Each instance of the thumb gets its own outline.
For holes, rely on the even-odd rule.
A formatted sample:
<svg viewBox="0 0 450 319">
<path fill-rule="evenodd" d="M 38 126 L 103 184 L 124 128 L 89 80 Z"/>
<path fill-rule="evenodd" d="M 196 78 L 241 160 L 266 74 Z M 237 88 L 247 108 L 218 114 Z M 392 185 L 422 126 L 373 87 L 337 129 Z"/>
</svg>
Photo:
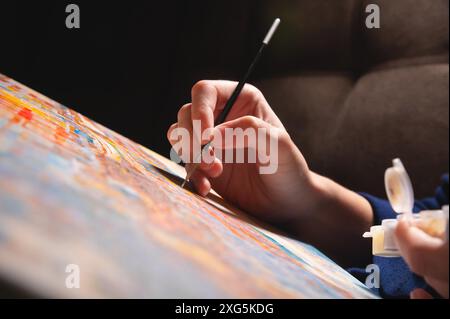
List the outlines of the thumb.
<svg viewBox="0 0 450 319">
<path fill-rule="evenodd" d="M 407 220 L 400 220 L 395 231 L 396 241 L 399 247 L 401 254 L 413 272 L 421 276 L 426 277 L 430 276 L 439 278 L 444 277 L 446 272 L 448 278 L 448 268 L 444 269 L 445 263 L 443 259 L 443 253 L 445 249 L 445 244 L 441 239 L 433 237 L 416 227 L 411 225 Z"/>
<path fill-rule="evenodd" d="M 410 298 L 413 299 L 433 299 L 433 297 L 427 292 L 424 289 L 418 288 L 414 290 L 410 293 Z"/>
<path fill-rule="evenodd" d="M 217 148 L 229 149 L 240 148 L 257 148 L 259 139 L 270 137 L 276 138 L 280 133 L 280 129 L 269 124 L 258 117 L 247 115 L 224 123 L 216 127 L 216 132 L 219 136 L 219 142 L 215 136 L 214 143 L 214 147 Z"/>
<path fill-rule="evenodd" d="M 279 138 L 283 130 L 273 126 L 259 118 L 252 116 L 244 116 L 234 120 L 226 122 L 216 127 L 216 131 L 218 138 L 215 135 L 214 144 L 214 148 L 225 149 L 248 148 L 253 148 L 257 149 L 258 145 L 263 141 L 270 142 L 266 139 L 275 138 Z"/>
</svg>

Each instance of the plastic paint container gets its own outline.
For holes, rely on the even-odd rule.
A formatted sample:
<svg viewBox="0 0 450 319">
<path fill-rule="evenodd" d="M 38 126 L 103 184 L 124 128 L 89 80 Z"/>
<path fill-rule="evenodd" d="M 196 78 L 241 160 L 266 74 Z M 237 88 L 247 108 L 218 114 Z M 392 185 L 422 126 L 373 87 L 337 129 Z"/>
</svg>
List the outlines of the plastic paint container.
<svg viewBox="0 0 450 319">
<path fill-rule="evenodd" d="M 385 173 L 385 186 L 387 195 L 390 203 L 394 211 L 398 214 L 397 219 L 389 219 L 383 220 L 381 225 L 371 226 L 370 231 L 363 234 L 363 238 L 372 238 L 372 254 L 377 256 L 390 257 L 399 257 L 400 253 L 397 247 L 394 234 L 399 218 L 408 218 L 413 225 L 421 229 L 432 236 L 448 240 L 448 223 L 449 217 L 447 205 L 441 210 L 427 211 L 423 211 L 417 214 L 412 213 L 414 205 L 414 195 L 412 185 L 409 177 L 400 159 L 393 159 L 393 167 L 388 168 Z"/>
</svg>

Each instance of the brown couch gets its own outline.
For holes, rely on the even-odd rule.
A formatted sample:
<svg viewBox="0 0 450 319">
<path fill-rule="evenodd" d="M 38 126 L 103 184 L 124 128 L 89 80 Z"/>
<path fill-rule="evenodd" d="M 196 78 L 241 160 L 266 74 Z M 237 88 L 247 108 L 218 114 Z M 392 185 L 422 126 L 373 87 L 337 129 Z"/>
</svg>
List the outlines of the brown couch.
<svg viewBox="0 0 450 319">
<path fill-rule="evenodd" d="M 319 0 L 259 1 L 231 2 L 220 4 L 202 1 L 190 7 L 186 13 L 185 28 L 178 46 L 177 79 L 174 83 L 192 83 L 201 78 L 236 78 L 237 70 L 243 70 L 257 47 L 258 42 L 273 18 L 279 16 L 282 20 L 281 29 L 265 54 L 253 81 L 263 92 L 304 154 L 311 168 L 353 189 L 384 195 L 383 173 L 393 157 L 401 157 L 410 174 L 418 197 L 429 195 L 437 184 L 442 173 L 448 172 L 449 140 L 449 60 L 448 54 L 449 0 Z M 367 29 L 365 25 L 365 6 L 371 2 L 381 7 L 381 29 Z"/>
</svg>

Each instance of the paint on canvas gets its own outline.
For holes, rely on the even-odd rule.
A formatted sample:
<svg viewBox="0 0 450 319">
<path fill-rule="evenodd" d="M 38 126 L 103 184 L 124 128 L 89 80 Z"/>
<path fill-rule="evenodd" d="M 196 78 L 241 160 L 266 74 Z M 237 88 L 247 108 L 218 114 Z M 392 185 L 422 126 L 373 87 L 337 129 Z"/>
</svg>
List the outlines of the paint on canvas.
<svg viewBox="0 0 450 319">
<path fill-rule="evenodd" d="M 298 242 L 265 229 L 213 194 L 206 200 L 178 186 L 184 171 L 176 164 L 58 103 L 53 101 L 7 77 L 0 75 L 0 278 L 43 296 L 58 297 L 142 297 L 149 298 L 182 297 L 204 298 L 208 297 L 281 298 L 319 297 L 326 298 L 369 298 L 374 296 L 365 286 L 311 246 Z M 68 275 L 65 271 L 68 264 L 77 264 L 80 270 L 80 289 L 68 289 L 64 283 Z"/>
</svg>

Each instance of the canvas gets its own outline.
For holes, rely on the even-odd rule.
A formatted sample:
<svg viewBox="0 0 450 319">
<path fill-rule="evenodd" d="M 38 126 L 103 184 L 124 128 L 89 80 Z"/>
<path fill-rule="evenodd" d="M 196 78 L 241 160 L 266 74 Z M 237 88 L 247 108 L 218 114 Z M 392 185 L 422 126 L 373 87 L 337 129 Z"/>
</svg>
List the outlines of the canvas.
<svg viewBox="0 0 450 319">
<path fill-rule="evenodd" d="M 183 169 L 165 158 L 5 76 L 0 75 L 0 279 L 40 296 L 51 297 L 227 298 L 370 298 L 375 297 L 365 286 L 313 247 L 293 240 L 268 229 L 213 194 L 205 199 L 179 186 L 184 176 Z M 73 264 L 79 271 L 79 287 L 72 287 L 68 282 Z"/>
</svg>

